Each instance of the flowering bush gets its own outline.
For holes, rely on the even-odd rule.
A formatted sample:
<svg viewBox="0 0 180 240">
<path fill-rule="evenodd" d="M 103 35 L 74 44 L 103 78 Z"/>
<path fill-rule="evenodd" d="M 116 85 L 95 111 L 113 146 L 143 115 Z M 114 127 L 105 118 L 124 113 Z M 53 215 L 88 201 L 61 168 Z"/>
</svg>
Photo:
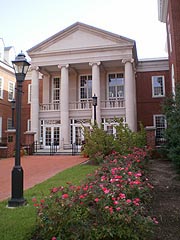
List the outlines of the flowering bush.
<svg viewBox="0 0 180 240">
<path fill-rule="evenodd" d="M 147 239 L 151 232 L 153 223 L 157 223 L 155 218 L 149 217 L 144 207 L 150 195 L 149 194 L 152 187 L 145 175 L 143 166 L 146 152 L 140 149 L 135 148 L 133 153 L 123 156 L 115 152 L 107 156 L 103 164 L 93 175 L 89 176 L 82 186 L 74 186 L 70 183 L 65 187 L 59 187 L 51 189 L 51 195 L 39 202 L 33 201 L 38 211 L 37 221 L 38 225 L 35 239 L 49 239 L 58 240 L 63 239 L 102 240 L 118 239 L 126 240 Z"/>
</svg>

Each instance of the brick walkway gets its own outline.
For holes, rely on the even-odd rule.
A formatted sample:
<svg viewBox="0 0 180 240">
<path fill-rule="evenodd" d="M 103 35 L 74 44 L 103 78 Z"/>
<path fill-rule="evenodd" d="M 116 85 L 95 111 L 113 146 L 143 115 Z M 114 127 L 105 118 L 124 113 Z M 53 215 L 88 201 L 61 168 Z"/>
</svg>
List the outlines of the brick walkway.
<svg viewBox="0 0 180 240">
<path fill-rule="evenodd" d="M 23 168 L 24 174 L 24 189 L 26 189 L 30 188 L 39 183 L 44 181 L 49 178 L 66 169 L 79 164 L 87 160 L 87 159 L 80 156 L 25 156 L 21 158 L 21 164 Z M 14 164 L 14 158 L 9 158 L 7 159 L 0 159 L 0 201 L 4 200 L 10 197 L 11 197 L 11 174 Z"/>
</svg>

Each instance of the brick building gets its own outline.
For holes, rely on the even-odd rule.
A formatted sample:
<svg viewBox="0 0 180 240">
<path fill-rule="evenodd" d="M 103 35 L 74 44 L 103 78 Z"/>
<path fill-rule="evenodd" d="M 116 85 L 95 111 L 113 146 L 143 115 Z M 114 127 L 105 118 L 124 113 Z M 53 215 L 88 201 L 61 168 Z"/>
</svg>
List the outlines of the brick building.
<svg viewBox="0 0 180 240">
<path fill-rule="evenodd" d="M 11 102 L 15 97 L 15 80 L 14 71 L 12 67 L 11 62 L 15 57 L 15 52 L 13 47 L 6 47 L 2 38 L 0 38 L 0 141 L 1 143 L 5 137 L 6 139 L 6 135 L 5 131 L 11 128 L 12 128 L 12 115 Z"/>
<path fill-rule="evenodd" d="M 176 82 L 180 82 L 180 1 L 178 0 L 158 0 L 158 12 L 159 20 L 162 22 L 166 23 L 167 35 L 167 41 L 169 60 L 169 66 L 172 83 L 173 92 L 174 92 L 175 84 Z"/>
<path fill-rule="evenodd" d="M 95 93 L 97 97 L 97 123 L 103 125 L 105 130 L 111 133 L 115 133 L 114 122 L 114 117 L 121 118 L 126 122 L 133 131 L 137 130 L 139 121 L 145 126 L 156 128 L 156 139 L 162 139 L 162 132 L 165 127 L 165 119 L 160 108 L 164 98 L 171 92 L 172 86 L 169 76 L 169 66 L 168 59 L 154 59 L 138 60 L 137 55 L 136 44 L 134 40 L 78 22 L 51 37 L 28 50 L 28 53 L 31 59 L 31 69 L 28 74 L 24 83 L 23 110 L 23 115 L 22 130 L 35 132 L 35 140 L 41 143 L 44 148 L 48 148 L 55 141 L 58 145 L 59 149 L 65 149 L 73 143 L 80 147 L 83 137 L 83 126 L 90 129 L 90 123 L 94 118 L 94 110 L 92 104 L 92 97 Z"/>
</svg>

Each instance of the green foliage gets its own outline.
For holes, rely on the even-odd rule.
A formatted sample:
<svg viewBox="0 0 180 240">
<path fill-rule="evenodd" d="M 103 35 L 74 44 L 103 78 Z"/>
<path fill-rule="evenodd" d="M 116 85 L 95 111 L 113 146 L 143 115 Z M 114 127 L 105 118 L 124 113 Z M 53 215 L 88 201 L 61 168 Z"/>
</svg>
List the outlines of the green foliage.
<svg viewBox="0 0 180 240">
<path fill-rule="evenodd" d="M 114 150 L 118 152 L 123 155 L 128 153 L 131 152 L 134 147 L 144 147 L 146 142 L 146 133 L 141 123 L 140 126 L 140 131 L 138 132 L 132 132 L 129 128 L 127 124 L 124 124 L 123 119 L 114 119 L 116 132 L 115 136 L 109 134 L 105 131 L 104 131 L 102 125 L 100 129 L 97 125 L 93 126 L 92 127 L 92 131 L 85 130 L 85 144 L 83 147 L 82 154 L 84 154 L 88 156 L 91 162 L 95 164 L 99 164 L 103 162 L 105 156 L 109 154 Z"/>
<path fill-rule="evenodd" d="M 166 117 L 167 123 L 167 128 L 165 132 L 165 137 L 167 141 L 165 146 L 167 151 L 167 155 L 175 164 L 180 171 L 180 84 L 177 84 L 176 87 L 176 95 L 174 96 L 172 96 L 166 99 L 164 104 L 163 107 L 164 112 Z"/>
<path fill-rule="evenodd" d="M 115 146 L 115 150 L 122 154 L 126 154 L 132 150 L 132 148 L 137 147 L 143 148 L 145 146 L 146 140 L 146 134 L 142 124 L 140 124 L 140 131 L 138 132 L 132 132 L 129 128 L 127 124 L 124 124 L 123 119 L 117 120 L 116 118 L 116 122 L 118 123 L 115 128 L 116 128 L 116 137 L 114 142 Z"/>
<path fill-rule="evenodd" d="M 100 128 L 96 125 L 92 126 L 92 131 L 89 131 L 85 129 L 85 142 L 82 153 L 87 155 L 89 157 L 90 161 L 94 163 L 95 164 L 99 164 L 103 161 L 104 157 L 110 153 L 113 150 L 114 146 L 113 141 L 114 143 L 114 139 L 113 135 L 107 134 L 108 133 L 104 131 L 102 125 Z"/>
<path fill-rule="evenodd" d="M 50 196 L 41 201 L 36 202 L 37 212 L 37 228 L 32 238 L 38 240 L 43 239 L 48 239 L 59 240 L 63 239 L 70 240 L 116 240 L 144 240 L 148 238 L 151 233 L 153 224 L 157 221 L 151 218 L 144 210 L 144 205 L 149 197 L 150 189 L 153 188 L 144 174 L 143 166 L 146 152 L 141 149 L 136 148 L 133 153 L 123 156 L 115 152 L 105 157 L 104 164 L 81 185 L 75 186 L 70 184 L 65 187 L 51 188 Z"/>
</svg>

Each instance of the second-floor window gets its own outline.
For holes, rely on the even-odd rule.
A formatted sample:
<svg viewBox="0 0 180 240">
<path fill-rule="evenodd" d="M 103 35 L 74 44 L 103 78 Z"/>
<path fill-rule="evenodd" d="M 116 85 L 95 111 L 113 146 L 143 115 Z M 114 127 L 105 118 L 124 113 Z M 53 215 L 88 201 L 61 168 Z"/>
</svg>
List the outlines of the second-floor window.
<svg viewBox="0 0 180 240">
<path fill-rule="evenodd" d="M 8 100 L 11 101 L 14 99 L 14 95 L 15 83 L 10 81 L 8 83 Z"/>
<path fill-rule="evenodd" d="M 55 77 L 54 79 L 53 77 L 53 81 L 52 85 L 53 83 L 52 87 L 52 91 L 53 103 L 58 103 L 60 100 L 60 78 L 59 77 Z"/>
<path fill-rule="evenodd" d="M 123 73 L 110 73 L 112 74 L 108 74 L 109 93 L 109 99 L 117 99 L 124 98 L 124 77 Z"/>
<path fill-rule="evenodd" d="M 28 103 L 31 103 L 32 93 L 32 85 L 30 84 L 28 84 Z"/>
<path fill-rule="evenodd" d="M 165 95 L 165 89 L 164 76 L 152 76 L 152 93 L 153 97 L 164 97 Z"/>
<path fill-rule="evenodd" d="M 3 97 L 3 78 L 0 77 L 0 99 L 4 98 Z"/>
<path fill-rule="evenodd" d="M 92 99 L 92 75 L 81 75 L 80 78 L 80 100 L 88 100 Z"/>
</svg>

